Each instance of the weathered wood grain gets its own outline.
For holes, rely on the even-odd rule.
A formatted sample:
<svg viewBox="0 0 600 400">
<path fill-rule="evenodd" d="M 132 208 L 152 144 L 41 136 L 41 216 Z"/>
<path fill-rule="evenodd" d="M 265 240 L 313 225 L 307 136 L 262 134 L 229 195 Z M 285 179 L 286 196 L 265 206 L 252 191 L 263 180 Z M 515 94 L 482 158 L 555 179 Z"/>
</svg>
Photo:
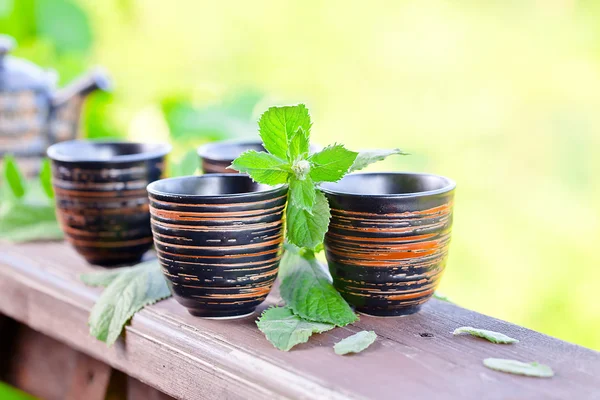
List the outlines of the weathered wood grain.
<svg viewBox="0 0 600 400">
<path fill-rule="evenodd" d="M 63 242 L 20 245 L 0 244 L 0 312 L 28 325 L 124 372 L 129 375 L 174 397 L 190 399 L 253 398 L 341 398 L 494 399 L 600 399 L 600 353 L 571 344 L 437 300 L 428 302 L 420 313 L 402 318 L 379 318 L 363 316 L 357 324 L 312 337 L 308 343 L 298 346 L 287 354 L 272 347 L 256 328 L 253 317 L 229 321 L 199 319 L 190 315 L 172 299 L 151 306 L 136 315 L 126 330 L 126 338 L 110 348 L 88 336 L 87 317 L 101 290 L 87 287 L 78 281 L 77 274 L 93 270 Z M 545 380 L 508 375 L 483 368 L 482 358 L 499 357 L 547 363 L 556 371 L 556 377 Z M 332 347 L 335 342 L 362 329 L 374 330 L 379 336 L 377 342 L 362 354 L 342 357 L 334 354 Z M 453 337 L 451 331 L 463 324 L 500 331 L 521 340 L 517 345 L 497 345 L 469 336 Z M 277 294 L 273 292 L 261 309 L 279 301 Z"/>
</svg>

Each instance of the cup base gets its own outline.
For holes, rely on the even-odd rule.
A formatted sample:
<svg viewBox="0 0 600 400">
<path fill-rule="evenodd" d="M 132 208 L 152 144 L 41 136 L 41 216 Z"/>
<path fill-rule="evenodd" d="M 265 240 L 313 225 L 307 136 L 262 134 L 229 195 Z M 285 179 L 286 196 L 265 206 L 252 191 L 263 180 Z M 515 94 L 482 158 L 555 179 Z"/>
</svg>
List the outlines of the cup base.
<svg viewBox="0 0 600 400">
<path fill-rule="evenodd" d="M 393 309 L 379 309 L 363 308 L 357 307 L 356 310 L 358 313 L 369 316 L 378 317 L 398 317 L 407 316 L 416 313 L 421 309 L 421 305 L 414 305 L 416 306 L 411 306 Z"/>
<path fill-rule="evenodd" d="M 213 311 L 199 310 L 188 309 L 188 311 L 191 315 L 205 319 L 220 320 L 226 320 L 239 319 L 250 316 L 255 313 L 255 308 L 250 309 L 245 309 L 238 312 L 231 312 L 233 311 L 225 312 L 221 312 L 221 313 Z"/>
<path fill-rule="evenodd" d="M 144 253 L 133 257 L 124 258 L 106 259 L 94 259 L 86 258 L 86 261 L 90 264 L 101 267 L 108 268 L 116 268 L 130 266 L 138 263 L 142 260 Z"/>
</svg>

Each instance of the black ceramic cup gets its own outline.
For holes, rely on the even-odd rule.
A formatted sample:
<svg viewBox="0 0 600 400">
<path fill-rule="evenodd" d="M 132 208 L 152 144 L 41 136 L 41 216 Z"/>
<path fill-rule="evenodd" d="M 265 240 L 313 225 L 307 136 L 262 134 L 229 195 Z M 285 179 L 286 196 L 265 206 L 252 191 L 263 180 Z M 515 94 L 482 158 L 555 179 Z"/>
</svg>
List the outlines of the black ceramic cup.
<svg viewBox="0 0 600 400">
<path fill-rule="evenodd" d="M 68 141 L 50 146 L 47 151 L 48 156 L 52 161 L 52 182 L 55 193 L 58 219 L 67 239 L 89 263 L 106 266 L 138 262 L 145 252 L 152 247 L 152 235 L 150 227 L 150 218 L 146 186 L 151 182 L 160 178 L 164 169 L 164 157 L 171 150 L 168 144 L 151 144 L 120 142 Z"/>
<path fill-rule="evenodd" d="M 399 316 L 415 313 L 433 294 L 445 269 L 451 232 L 455 183 L 447 178 L 429 174 L 405 173 L 362 173 L 349 175 L 336 183 L 326 183 L 321 186 L 329 201 L 332 217 L 325 239 L 325 251 L 335 287 L 358 312 L 378 316 Z"/>
<path fill-rule="evenodd" d="M 164 179 L 148 185 L 152 228 L 158 257 L 175 297 L 192 315 L 204 317 L 240 317 L 250 314 L 267 296 L 277 275 L 283 238 L 283 214 L 286 202 L 287 186 L 273 187 L 255 183 L 246 174 L 209 174 L 209 175 Z"/>
<path fill-rule="evenodd" d="M 213 173 L 237 173 L 237 171 L 228 168 L 237 157 L 246 151 L 250 150 L 261 151 L 265 150 L 260 139 L 254 140 L 229 140 L 209 143 L 201 146 L 196 150 L 201 160 L 202 172 L 206 174 Z M 310 152 L 313 153 L 320 150 L 320 146 L 316 145 L 311 145 Z"/>
</svg>

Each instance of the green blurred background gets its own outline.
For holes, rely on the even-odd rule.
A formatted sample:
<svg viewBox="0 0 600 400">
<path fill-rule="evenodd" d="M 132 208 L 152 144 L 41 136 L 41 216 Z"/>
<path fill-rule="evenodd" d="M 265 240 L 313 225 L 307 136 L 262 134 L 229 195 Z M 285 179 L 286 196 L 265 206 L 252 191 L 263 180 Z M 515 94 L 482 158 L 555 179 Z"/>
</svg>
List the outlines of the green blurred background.
<svg viewBox="0 0 600 400">
<path fill-rule="evenodd" d="M 339 141 L 352 148 L 399 147 L 414 154 L 377 164 L 372 169 L 423 171 L 444 174 L 458 181 L 451 259 L 440 290 L 460 305 L 576 343 L 600 350 L 600 305 L 594 291 L 600 281 L 600 182 L 594 175 L 600 167 L 600 105 L 600 2 L 592 0 L 385 1 L 347 2 L 308 0 L 300 2 L 273 1 L 117 0 L 0 0 L 0 32 L 13 35 L 19 43 L 13 54 L 57 70 L 63 84 L 97 63 L 111 71 L 116 88 L 112 94 L 96 93 L 86 105 L 83 127 L 89 137 L 124 136 L 139 140 L 172 140 L 177 144 L 171 167 L 185 173 L 185 164 L 195 163 L 192 147 L 206 140 L 255 135 L 257 116 L 270 105 L 305 102 L 313 113 L 313 140 L 323 145 Z"/>
</svg>

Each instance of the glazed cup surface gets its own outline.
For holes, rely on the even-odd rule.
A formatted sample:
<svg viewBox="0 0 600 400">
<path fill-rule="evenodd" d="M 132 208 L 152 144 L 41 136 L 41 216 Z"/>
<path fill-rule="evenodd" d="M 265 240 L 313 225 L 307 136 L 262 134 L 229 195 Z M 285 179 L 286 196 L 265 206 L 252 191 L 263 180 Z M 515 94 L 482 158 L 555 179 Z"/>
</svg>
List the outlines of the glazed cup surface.
<svg viewBox="0 0 600 400">
<path fill-rule="evenodd" d="M 325 251 L 335 287 L 349 303 L 362 313 L 379 316 L 400 316 L 414 313 L 432 296 L 443 274 L 447 261 L 453 216 L 453 202 L 455 183 L 449 179 L 437 175 L 409 173 L 361 173 L 347 175 L 340 182 L 323 184 L 321 188 L 327 197 L 331 208 L 331 221 L 325 237 Z"/>
<path fill-rule="evenodd" d="M 201 160 L 202 172 L 206 174 L 213 173 L 237 173 L 237 171 L 228 168 L 235 159 L 244 152 L 249 150 L 262 151 L 266 151 L 260 139 L 254 140 L 230 140 L 214 142 L 203 145 L 198 148 L 197 152 Z M 320 150 L 320 146 L 316 145 L 311 145 L 310 150 L 312 154 Z"/>
<path fill-rule="evenodd" d="M 164 157 L 171 150 L 168 144 L 150 144 L 122 142 L 67 141 L 50 146 L 46 152 L 52 161 L 52 182 L 55 193 L 57 216 L 66 238 L 89 263 L 105 266 L 112 266 L 139 261 L 145 252 L 152 247 L 152 235 L 150 227 L 150 218 L 146 186 L 162 176 L 164 169 Z"/>
<path fill-rule="evenodd" d="M 277 275 L 283 239 L 283 214 L 286 202 L 287 186 L 272 187 L 255 183 L 245 174 L 210 174 L 209 175 L 164 179 L 148 185 L 152 228 L 157 255 L 175 298 L 193 315 L 212 318 L 244 316 L 253 312 L 258 305 L 264 301 L 271 289 Z"/>
</svg>

